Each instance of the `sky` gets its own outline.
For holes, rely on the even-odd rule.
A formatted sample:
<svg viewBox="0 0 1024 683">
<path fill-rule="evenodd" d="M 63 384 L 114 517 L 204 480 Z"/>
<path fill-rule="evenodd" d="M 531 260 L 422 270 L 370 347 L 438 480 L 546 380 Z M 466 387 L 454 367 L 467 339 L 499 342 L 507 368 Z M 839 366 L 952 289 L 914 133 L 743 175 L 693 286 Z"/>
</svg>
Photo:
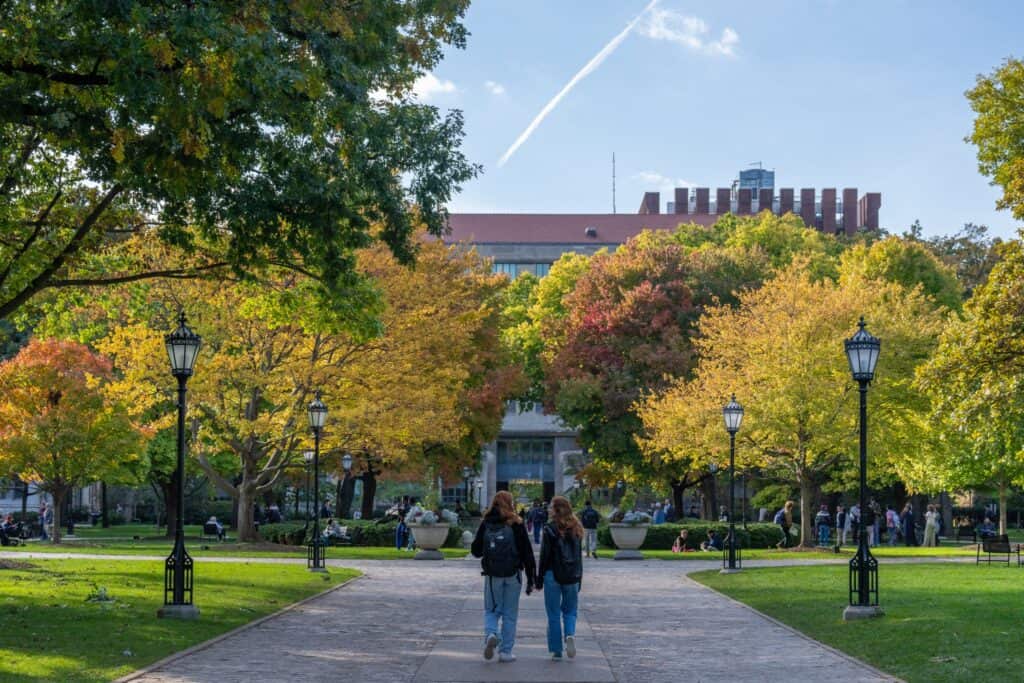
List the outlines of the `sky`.
<svg viewBox="0 0 1024 683">
<path fill-rule="evenodd" d="M 1024 3 L 989 0 L 979 3 L 821 0 L 758 2 L 695 2 L 684 0 L 475 0 L 464 21 L 470 33 L 466 50 L 449 49 L 443 61 L 416 84 L 420 100 L 442 108 L 463 110 L 466 130 L 463 151 L 484 170 L 450 202 L 452 212 L 612 212 L 611 154 L 616 156 L 617 210 L 636 213 L 644 191 L 662 191 L 662 211 L 674 185 L 728 187 L 740 170 L 756 162 L 776 171 L 776 187 L 850 187 L 882 193 L 881 225 L 897 233 L 919 219 L 926 235 L 950 234 L 968 222 L 988 225 L 994 235 L 1010 238 L 1021 223 L 994 206 L 1000 190 L 978 173 L 974 147 L 965 141 L 974 120 L 964 93 L 979 74 L 992 72 L 1008 55 L 1023 56 Z"/>
</svg>

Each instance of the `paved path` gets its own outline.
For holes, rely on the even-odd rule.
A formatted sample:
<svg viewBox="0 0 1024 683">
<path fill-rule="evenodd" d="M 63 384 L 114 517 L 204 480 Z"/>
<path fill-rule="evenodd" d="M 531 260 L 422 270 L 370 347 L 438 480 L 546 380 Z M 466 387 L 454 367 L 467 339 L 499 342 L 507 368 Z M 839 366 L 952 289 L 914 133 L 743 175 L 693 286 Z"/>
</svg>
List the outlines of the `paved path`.
<svg viewBox="0 0 1024 683">
<path fill-rule="evenodd" d="M 233 636 L 168 663 L 134 680 L 147 683 L 228 683 L 236 681 L 328 681 L 397 683 L 551 681 L 664 683 L 682 681 L 784 681 L 875 682 L 892 680 L 871 668 L 801 636 L 688 579 L 685 574 L 719 563 L 647 561 L 638 562 L 588 561 L 581 601 L 578 655 L 574 661 L 552 662 L 547 658 L 542 597 L 522 597 L 515 663 L 486 662 L 481 657 L 482 582 L 477 561 L 450 560 L 443 562 L 405 562 L 331 561 L 331 565 L 356 567 L 366 573 L 363 578 Z"/>
</svg>

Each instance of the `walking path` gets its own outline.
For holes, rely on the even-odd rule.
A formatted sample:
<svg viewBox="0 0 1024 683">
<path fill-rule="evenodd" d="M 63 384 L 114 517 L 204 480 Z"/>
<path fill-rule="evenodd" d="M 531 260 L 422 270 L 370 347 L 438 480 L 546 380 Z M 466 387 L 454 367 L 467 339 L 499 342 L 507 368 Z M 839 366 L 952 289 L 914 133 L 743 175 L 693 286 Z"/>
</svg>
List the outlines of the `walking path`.
<svg viewBox="0 0 1024 683">
<path fill-rule="evenodd" d="M 442 562 L 382 561 L 330 561 L 329 565 L 359 568 L 365 577 L 254 626 L 168 662 L 131 680 L 148 683 L 228 683 L 236 681 L 342 681 L 358 683 L 512 682 L 541 683 L 563 681 L 662 683 L 681 681 L 784 681 L 875 682 L 895 680 L 868 666 L 802 636 L 685 577 L 689 572 L 720 566 L 716 561 L 588 561 L 581 596 L 577 659 L 552 663 L 547 656 L 542 595 L 522 596 L 515 663 L 503 664 L 482 659 L 482 580 L 475 560 L 449 560 Z M 251 558 L 206 558 L 202 561 L 253 562 Z M 302 562 L 291 558 L 267 558 L 280 563 Z"/>
</svg>

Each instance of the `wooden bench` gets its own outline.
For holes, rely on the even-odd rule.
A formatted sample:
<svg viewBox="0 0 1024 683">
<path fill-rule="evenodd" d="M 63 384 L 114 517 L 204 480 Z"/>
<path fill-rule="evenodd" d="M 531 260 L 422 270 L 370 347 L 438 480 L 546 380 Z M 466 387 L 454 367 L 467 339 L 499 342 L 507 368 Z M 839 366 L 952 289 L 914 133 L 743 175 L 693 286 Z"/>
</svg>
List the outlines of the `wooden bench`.
<svg viewBox="0 0 1024 683">
<path fill-rule="evenodd" d="M 982 552 L 986 554 L 986 560 L 990 565 L 993 555 L 1005 555 L 1005 561 L 1009 567 L 1012 554 L 1016 554 L 1018 566 L 1021 566 L 1020 544 L 1010 544 L 1007 534 L 985 539 L 978 544 L 976 558 L 976 564 L 980 564 Z M 1004 561 L 1001 557 L 997 561 Z"/>
</svg>

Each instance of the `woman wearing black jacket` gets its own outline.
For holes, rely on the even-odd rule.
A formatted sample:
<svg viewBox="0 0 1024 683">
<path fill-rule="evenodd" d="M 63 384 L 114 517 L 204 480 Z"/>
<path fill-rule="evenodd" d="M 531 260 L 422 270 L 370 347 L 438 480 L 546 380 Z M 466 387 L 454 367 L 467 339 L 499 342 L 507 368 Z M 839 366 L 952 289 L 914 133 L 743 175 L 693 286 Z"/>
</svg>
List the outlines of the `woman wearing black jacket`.
<svg viewBox="0 0 1024 683">
<path fill-rule="evenodd" d="M 484 588 L 485 609 L 484 620 L 484 659 L 492 659 L 495 649 L 499 648 L 499 662 L 511 662 L 515 660 L 512 650 L 514 646 L 520 594 L 524 585 L 523 572 L 526 577 L 525 584 L 527 595 L 532 592 L 536 565 L 531 543 L 522 519 L 516 514 L 512 495 L 506 491 L 498 491 L 477 532 L 471 547 L 472 554 L 481 559 Z"/>
<path fill-rule="evenodd" d="M 550 522 L 544 526 L 542 540 L 540 566 L 535 580 L 538 589 L 543 589 L 548 626 L 547 631 L 548 648 L 553 660 L 560 661 L 564 652 L 570 658 L 574 658 L 576 653 L 575 631 L 578 606 L 578 596 L 582 580 L 582 556 L 581 543 L 584 533 L 582 525 L 574 515 L 569 501 L 560 495 L 551 500 Z"/>
</svg>

